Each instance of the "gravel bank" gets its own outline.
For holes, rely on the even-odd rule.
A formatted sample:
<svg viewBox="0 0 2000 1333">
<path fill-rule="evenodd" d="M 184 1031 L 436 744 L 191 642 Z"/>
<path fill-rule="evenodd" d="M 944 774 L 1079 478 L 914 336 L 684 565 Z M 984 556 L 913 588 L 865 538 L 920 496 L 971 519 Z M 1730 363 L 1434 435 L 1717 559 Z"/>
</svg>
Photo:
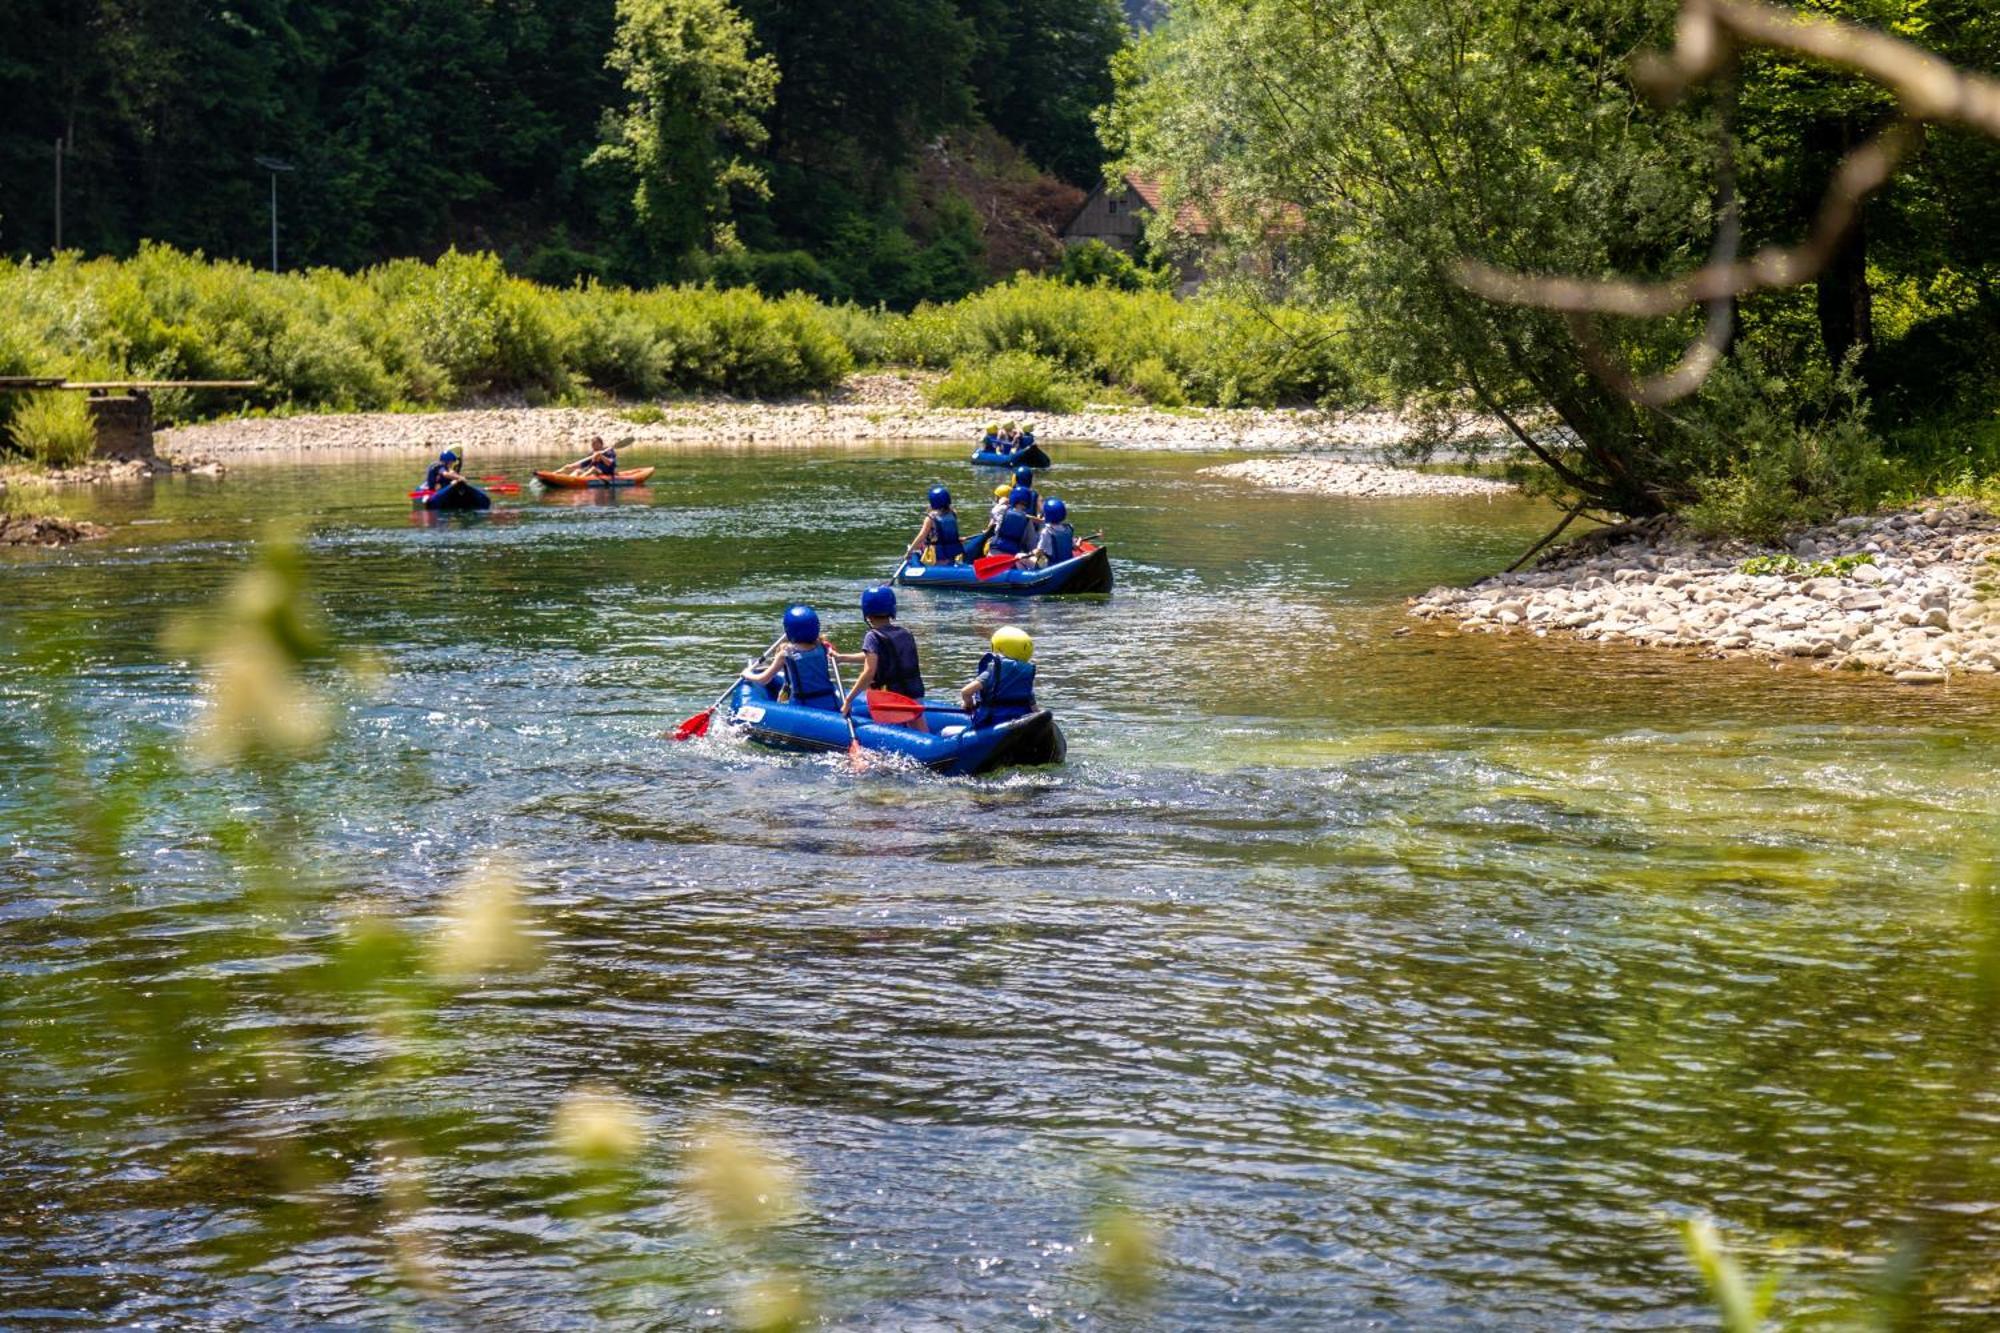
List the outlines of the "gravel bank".
<svg viewBox="0 0 2000 1333">
<path fill-rule="evenodd" d="M 1467 588 L 1437 587 L 1409 603 L 1415 616 L 1456 622 L 1463 631 L 1568 634 L 1579 638 L 1693 649 L 1710 656 L 1749 656 L 1888 675 L 1909 684 L 1938 684 L 1960 674 L 1992 675 L 2000 671 L 2000 521 L 1980 506 L 1938 503 L 1890 515 L 1850 518 L 1800 534 L 1784 549 L 1697 540 L 1658 521 L 1611 544 L 1591 536 L 1571 544 L 1528 573 L 1498 575 Z"/>
<path fill-rule="evenodd" d="M 592 435 L 634 444 L 800 446 L 892 440 L 963 439 L 969 447 L 986 424 L 998 420 L 1033 421 L 1044 444 L 1085 441 L 1117 447 L 1183 450 L 1284 450 L 1308 447 L 1364 454 L 1401 441 L 1411 433 L 1409 423 L 1389 412 L 1336 413 L 1288 409 L 1177 410 L 1103 407 L 1068 415 L 929 408 L 923 393 L 934 376 L 913 373 L 856 376 L 843 390 L 820 401 L 752 402 L 724 399 L 671 401 L 648 407 L 539 408 L 511 406 L 421 414 L 355 414 L 228 420 L 160 432 L 160 447 L 169 453 L 225 457 L 266 454 L 349 453 L 368 450 L 433 451 L 451 445 L 482 455 L 509 453 L 578 456 Z"/>
<path fill-rule="evenodd" d="M 1278 491 L 1340 497 L 1421 497 L 1501 494 L 1515 489 L 1506 483 L 1472 476 L 1425 472 L 1343 460 L 1322 455 L 1302 455 L 1278 458 L 1256 459 L 1204 469 L 1204 475 L 1240 478 Z"/>
</svg>

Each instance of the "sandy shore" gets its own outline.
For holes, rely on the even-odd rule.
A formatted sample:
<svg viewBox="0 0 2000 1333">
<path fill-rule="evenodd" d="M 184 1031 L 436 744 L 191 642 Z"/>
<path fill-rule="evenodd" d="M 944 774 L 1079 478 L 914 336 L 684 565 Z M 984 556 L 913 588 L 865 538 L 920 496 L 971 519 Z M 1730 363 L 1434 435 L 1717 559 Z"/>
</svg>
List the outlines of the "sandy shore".
<svg viewBox="0 0 2000 1333">
<path fill-rule="evenodd" d="M 2000 519 L 1979 506 L 1941 502 L 1894 514 L 1846 519 L 1800 534 L 1783 549 L 1698 540 L 1656 521 L 1616 544 L 1581 540 L 1526 573 L 1496 575 L 1466 588 L 1439 587 L 1411 601 L 1412 613 L 1472 632 L 1515 632 L 1691 649 L 1709 656 L 1746 656 L 1888 675 L 1908 684 L 1939 684 L 1959 675 L 2000 675 Z"/>
<path fill-rule="evenodd" d="M 376 450 L 419 452 L 454 446 L 479 454 L 580 455 L 591 436 L 635 444 L 751 444 L 778 448 L 891 440 L 976 440 L 985 425 L 1000 419 L 1034 423 L 1044 445 L 1075 441 L 1153 450 L 1281 451 L 1306 448 L 1367 455 L 1408 438 L 1411 428 L 1402 418 L 1387 412 L 1328 413 L 1302 409 L 1163 410 L 1103 406 L 1065 415 L 929 408 L 923 398 L 930 376 L 911 372 L 857 376 L 841 391 L 820 400 L 758 402 L 718 399 L 582 408 L 495 407 L 422 414 L 367 413 L 227 420 L 160 431 L 158 445 L 164 453 L 227 459 L 262 454 L 306 455 Z"/>
</svg>

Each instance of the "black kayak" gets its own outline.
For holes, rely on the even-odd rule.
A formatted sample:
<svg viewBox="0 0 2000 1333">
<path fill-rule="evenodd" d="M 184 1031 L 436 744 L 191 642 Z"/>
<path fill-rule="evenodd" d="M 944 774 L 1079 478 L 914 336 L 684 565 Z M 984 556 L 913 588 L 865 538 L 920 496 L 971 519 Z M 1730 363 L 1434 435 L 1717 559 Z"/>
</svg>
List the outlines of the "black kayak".
<svg viewBox="0 0 2000 1333">
<path fill-rule="evenodd" d="M 1037 445 L 1030 445 L 1024 449 L 1005 454 L 983 449 L 976 451 L 972 458 L 973 463 L 978 466 L 1013 468 L 1024 466 L 1037 470 L 1044 470 L 1053 466 L 1051 458 Z"/>
<path fill-rule="evenodd" d="M 478 511 L 490 509 L 492 501 L 487 493 L 461 479 L 440 491 L 412 491 L 412 498 L 425 509 L 433 511 Z"/>
</svg>

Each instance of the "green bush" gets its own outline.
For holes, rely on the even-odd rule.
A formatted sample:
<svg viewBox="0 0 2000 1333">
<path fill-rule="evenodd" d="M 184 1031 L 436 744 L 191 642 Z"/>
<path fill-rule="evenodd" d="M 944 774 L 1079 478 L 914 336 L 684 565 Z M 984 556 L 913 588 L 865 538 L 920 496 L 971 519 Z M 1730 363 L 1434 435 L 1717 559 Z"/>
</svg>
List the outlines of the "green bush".
<svg viewBox="0 0 2000 1333">
<path fill-rule="evenodd" d="M 1076 412 L 1084 402 L 1083 386 L 1068 378 L 1055 361 L 1026 352 L 1008 351 L 984 360 L 966 360 L 933 388 L 929 399 L 934 406 L 1030 410 L 1058 413 Z"/>
<path fill-rule="evenodd" d="M 1097 240 L 1091 240 L 1082 244 L 1068 247 L 1056 275 L 1058 280 L 1071 285 L 1111 288 L 1129 292 L 1151 291 L 1171 292 L 1175 285 L 1174 273 L 1166 265 L 1144 265 L 1127 253 L 1112 248 Z"/>
<path fill-rule="evenodd" d="M 84 395 L 76 392 L 51 391 L 25 395 L 13 414 L 8 431 L 14 446 L 39 465 L 51 468 L 74 467 L 88 460 L 94 452 L 96 440 L 95 431 Z"/>
<path fill-rule="evenodd" d="M 1747 349 L 1711 375 L 1701 395 L 1679 422 L 1690 455 L 1707 461 L 1691 482 L 1694 500 L 1682 511 L 1691 526 L 1701 533 L 1773 540 L 1792 530 L 1875 508 L 1897 478 L 1867 420 L 1867 409 L 1851 365 L 1837 374 L 1812 361 L 1801 371 L 1788 373 L 1768 355 Z"/>
</svg>

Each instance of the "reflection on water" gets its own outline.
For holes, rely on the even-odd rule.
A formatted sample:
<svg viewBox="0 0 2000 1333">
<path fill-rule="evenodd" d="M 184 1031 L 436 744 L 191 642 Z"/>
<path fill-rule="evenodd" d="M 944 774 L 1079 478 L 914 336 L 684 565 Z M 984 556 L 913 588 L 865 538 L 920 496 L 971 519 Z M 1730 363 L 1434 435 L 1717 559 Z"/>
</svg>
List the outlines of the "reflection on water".
<svg viewBox="0 0 2000 1333">
<path fill-rule="evenodd" d="M 1966 1095 L 1956 1072 L 1985 1057 L 1967 1007 L 1962 860 L 1993 825 L 1994 699 L 1605 647 L 1439 634 L 1400 615 L 1402 597 L 1510 561 L 1547 521 L 1526 501 L 1311 501 L 1197 476 L 1204 459 L 1065 450 L 1048 486 L 1112 543 L 1120 585 L 1112 598 L 1040 604 L 903 592 L 933 682 L 956 683 L 1000 623 L 1027 627 L 1072 745 L 1067 767 L 962 782 L 767 755 L 722 738 L 671 748 L 656 733 L 709 702 L 795 598 L 814 601 L 843 647 L 859 637 L 858 588 L 888 572 L 937 479 L 975 498 L 979 479 L 946 448 L 647 456 L 663 467 L 647 492 L 504 496 L 494 515 L 419 522 L 402 507 L 408 466 L 244 467 L 227 479 L 75 501 L 118 526 L 110 542 L 0 559 L 0 982 L 9 1024 L 55 1021 L 50 977 L 130 991 L 216 966 L 205 943 L 232 888 L 208 828 L 258 811 L 225 775 L 198 775 L 134 821 L 118 863 L 84 857 L 67 832 L 83 785 L 114 781 L 138 741 L 183 727 L 196 703 L 192 673 L 157 647 L 165 620 L 214 596 L 270 515 L 306 524 L 314 583 L 342 640 L 380 653 L 385 689 L 349 703 L 343 742 L 288 787 L 317 829 L 302 859 L 355 896 L 421 921 L 471 859 L 505 851 L 523 868 L 551 937 L 531 981 L 466 994 L 441 1017 L 452 1058 L 417 1076 L 415 1102 L 460 1116 L 452 1153 L 433 1163 L 419 1223 L 449 1274 L 460 1323 L 529 1327 L 715 1324 L 730 1264 L 695 1241 L 667 1160 L 615 1235 L 576 1222 L 546 1147 L 549 1108 L 579 1081 L 616 1084 L 675 1136 L 720 1100 L 782 1145 L 805 1185 L 789 1240 L 829 1316 L 851 1327 L 1178 1326 L 1680 1326 L 1703 1317 L 1670 1220 L 1710 1210 L 1732 1236 L 1777 1248 L 1791 1311 L 1832 1311 L 1870 1283 L 1910 1221 L 1923 1225 L 1944 1307 L 1971 1324 L 1996 1303 L 1992 1088 Z M 384 1323 L 428 1314 L 392 1293 L 393 1246 L 368 1209 L 249 1269 L 212 1266 L 213 1242 L 270 1209 L 275 1186 L 232 1166 L 198 1106 L 132 1115 L 115 1033 L 62 1069 L 0 1032 L 0 1322 Z M 1161 1234 L 1164 1286 L 1141 1312 L 1115 1306 L 1077 1257 L 1093 1208 L 1113 1185 Z M 271 1090 L 245 1113 L 308 1126 L 335 1157 L 368 1117 L 353 1095 Z M 641 1259 L 668 1275 L 637 1308 L 608 1307 L 589 1274 Z M 335 1068 L 360 1057 L 363 1034 L 335 1022 L 294 1035 Z M 192 1048 L 267 1021 L 246 1007 L 185 1018 Z M 261 969 L 310 968 L 325 935 L 307 934 Z"/>
</svg>

